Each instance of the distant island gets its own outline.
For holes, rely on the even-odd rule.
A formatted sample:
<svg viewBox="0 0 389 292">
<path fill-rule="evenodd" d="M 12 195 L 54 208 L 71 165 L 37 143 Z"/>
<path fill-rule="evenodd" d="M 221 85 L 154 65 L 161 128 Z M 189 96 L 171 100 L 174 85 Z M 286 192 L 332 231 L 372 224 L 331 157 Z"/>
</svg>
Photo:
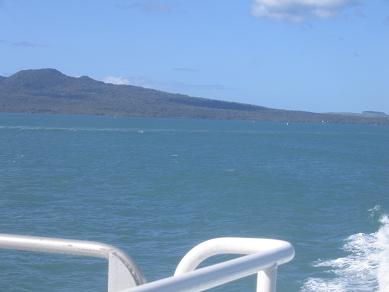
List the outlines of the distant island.
<svg viewBox="0 0 389 292">
<path fill-rule="evenodd" d="M 318 113 L 275 109 L 259 106 L 234 102 L 229 102 L 171 93 L 130 85 L 119 85 L 109 84 L 84 76 L 76 78 L 68 76 L 55 69 L 40 69 L 36 70 L 22 70 L 9 77 L 0 76 L 0 112 L 29 113 L 74 114 L 102 115 L 140 117 L 180 117 L 206 119 L 249 120 L 295 122 L 340 123 L 358 123 L 389 124 L 389 116 L 382 112 L 366 111 L 360 114 L 350 113 Z"/>
</svg>

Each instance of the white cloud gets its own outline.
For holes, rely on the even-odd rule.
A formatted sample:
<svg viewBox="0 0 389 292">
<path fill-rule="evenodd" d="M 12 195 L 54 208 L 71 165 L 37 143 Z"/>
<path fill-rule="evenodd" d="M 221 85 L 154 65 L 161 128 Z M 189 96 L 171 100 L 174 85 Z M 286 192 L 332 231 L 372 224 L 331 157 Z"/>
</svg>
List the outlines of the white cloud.
<svg viewBox="0 0 389 292">
<path fill-rule="evenodd" d="M 254 0 L 252 11 L 253 15 L 257 17 L 274 19 L 277 20 L 285 20 L 295 22 L 300 22 L 309 17 L 328 18 L 337 14 L 339 10 L 358 1 L 356 0 Z"/>
<path fill-rule="evenodd" d="M 129 80 L 123 77 L 119 76 L 108 76 L 103 79 L 103 82 L 118 85 L 128 85 L 130 84 Z"/>
<path fill-rule="evenodd" d="M 222 84 L 212 83 L 190 83 L 178 81 L 164 80 L 157 80 L 149 76 L 143 75 L 137 76 L 129 76 L 126 78 L 120 77 L 108 76 L 102 80 L 106 83 L 119 84 L 123 84 L 143 87 L 146 88 L 160 90 L 170 92 L 201 96 L 209 94 L 228 90 L 230 91 L 236 88 L 228 87 Z"/>
</svg>

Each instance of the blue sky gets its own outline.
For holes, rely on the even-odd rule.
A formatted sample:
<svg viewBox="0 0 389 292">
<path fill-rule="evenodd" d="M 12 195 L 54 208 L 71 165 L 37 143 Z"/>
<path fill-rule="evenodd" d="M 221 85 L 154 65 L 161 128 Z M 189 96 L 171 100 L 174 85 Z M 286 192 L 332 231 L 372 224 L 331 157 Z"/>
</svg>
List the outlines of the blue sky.
<svg viewBox="0 0 389 292">
<path fill-rule="evenodd" d="M 257 104 L 270 107 L 324 112 L 333 111 L 354 111 L 373 110 L 389 112 L 389 0 L 223 0 L 194 1 L 184 0 L 133 0 L 89 1 L 69 0 L 65 1 L 49 0 L 0 0 L 0 75 L 10 75 L 21 69 L 38 68 L 56 68 L 71 76 L 88 75 L 96 79 L 117 83 L 127 83 L 198 96 Z"/>
</svg>

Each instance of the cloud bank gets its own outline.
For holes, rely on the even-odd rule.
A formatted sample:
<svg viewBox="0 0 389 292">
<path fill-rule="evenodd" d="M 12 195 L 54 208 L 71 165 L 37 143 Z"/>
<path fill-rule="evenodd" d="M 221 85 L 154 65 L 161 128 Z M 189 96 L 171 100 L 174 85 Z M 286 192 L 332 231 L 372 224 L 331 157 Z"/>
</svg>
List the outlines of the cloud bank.
<svg viewBox="0 0 389 292">
<path fill-rule="evenodd" d="M 334 16 L 342 9 L 356 2 L 358 0 L 254 0 L 254 3 L 252 7 L 252 14 L 257 17 L 262 18 L 267 18 L 277 20 L 283 20 L 295 22 L 300 22 L 308 17 L 327 18 Z"/>
<path fill-rule="evenodd" d="M 12 41 L 1 39 L 0 40 L 0 44 L 3 44 L 9 46 L 15 47 L 32 48 L 45 48 L 49 46 L 43 44 L 26 41 Z"/>
<path fill-rule="evenodd" d="M 118 85 L 128 85 L 130 84 L 129 80 L 123 77 L 119 76 L 108 76 L 103 79 L 104 84 L 105 83 L 108 83 Z"/>
</svg>

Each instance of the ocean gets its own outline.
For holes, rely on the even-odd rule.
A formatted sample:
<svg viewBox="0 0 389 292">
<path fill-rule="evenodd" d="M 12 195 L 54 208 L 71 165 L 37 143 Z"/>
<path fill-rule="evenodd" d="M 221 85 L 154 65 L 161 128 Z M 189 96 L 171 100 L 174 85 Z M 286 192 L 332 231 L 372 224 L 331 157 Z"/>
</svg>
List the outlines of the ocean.
<svg viewBox="0 0 389 292">
<path fill-rule="evenodd" d="M 178 262 L 189 249 L 204 240 L 224 236 L 277 238 L 291 242 L 296 250 L 295 260 L 279 268 L 277 291 L 389 291 L 389 148 L 389 126 L 368 125 L 301 124 L 240 121 L 220 121 L 177 119 L 163 119 L 25 114 L 0 114 L 0 233 L 7 233 L 100 241 L 120 247 L 134 259 L 149 281 L 172 275 Z M 1 250 L 0 255 L 0 291 L 105 291 L 107 267 L 104 260 Z M 255 277 L 248 277 L 213 291 L 255 291 Z"/>
</svg>

